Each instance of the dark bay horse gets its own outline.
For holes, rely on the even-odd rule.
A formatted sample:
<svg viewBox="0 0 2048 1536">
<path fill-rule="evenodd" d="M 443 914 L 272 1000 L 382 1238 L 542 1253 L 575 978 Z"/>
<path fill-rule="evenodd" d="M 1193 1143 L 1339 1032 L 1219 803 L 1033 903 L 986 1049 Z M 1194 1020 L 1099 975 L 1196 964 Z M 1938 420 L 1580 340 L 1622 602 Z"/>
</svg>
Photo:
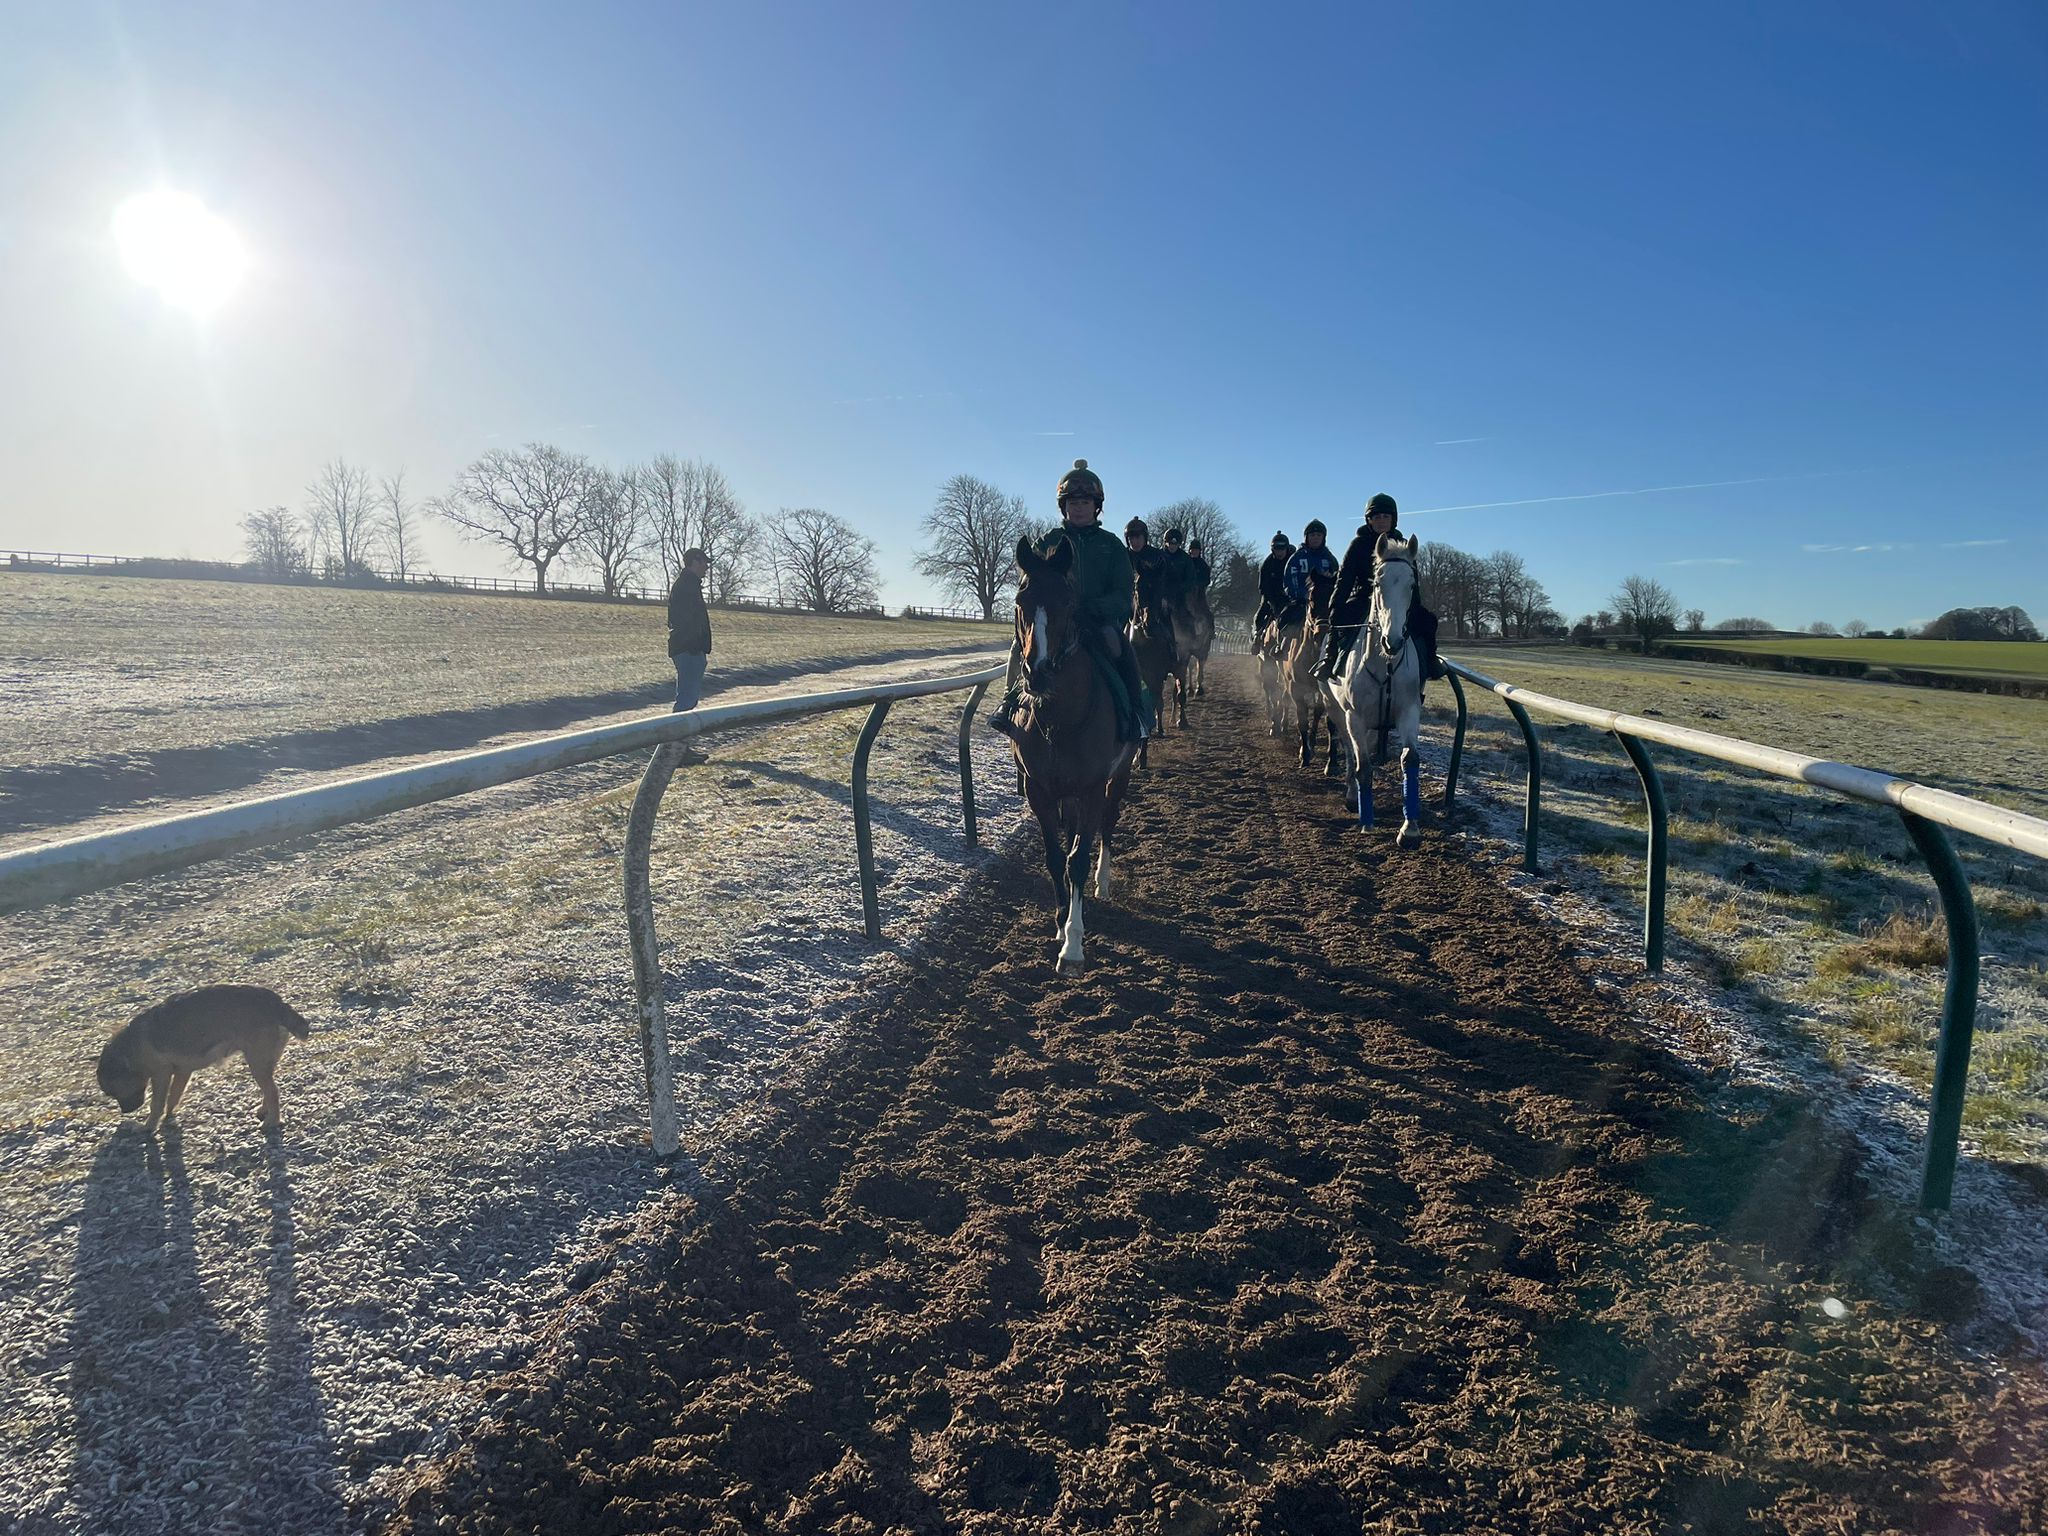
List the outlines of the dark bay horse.
<svg viewBox="0 0 2048 1536">
<path fill-rule="evenodd" d="M 1021 579 L 1016 598 L 1016 626 L 1024 667 L 1018 730 L 1011 745 L 1024 778 L 1024 794 L 1040 825 L 1056 903 L 1057 969 L 1065 973 L 1085 968 L 1083 897 L 1094 847 L 1100 845 L 1095 894 L 1105 899 L 1110 891 L 1110 847 L 1138 744 L 1121 740 L 1113 694 L 1086 648 L 1069 576 L 1073 551 L 1063 541 L 1049 557 L 1041 557 L 1022 539 L 1016 550 Z"/>
<path fill-rule="evenodd" d="M 1163 734 L 1168 724 L 1165 701 L 1167 681 L 1171 674 L 1171 640 L 1168 626 L 1154 618 L 1154 611 L 1140 607 L 1127 631 L 1141 680 L 1152 696 L 1156 719 L 1154 728 L 1155 734 Z M 1148 743 L 1140 744 L 1136 760 L 1138 767 L 1148 766 Z"/>
</svg>

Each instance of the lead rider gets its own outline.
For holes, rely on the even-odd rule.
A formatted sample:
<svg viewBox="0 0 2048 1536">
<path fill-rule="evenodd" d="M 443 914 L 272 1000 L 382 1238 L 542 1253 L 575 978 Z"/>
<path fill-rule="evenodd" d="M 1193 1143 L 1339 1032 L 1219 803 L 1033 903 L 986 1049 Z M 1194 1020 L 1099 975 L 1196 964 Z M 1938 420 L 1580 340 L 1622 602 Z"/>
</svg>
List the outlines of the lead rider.
<svg viewBox="0 0 2048 1536">
<path fill-rule="evenodd" d="M 1112 665 L 1137 717 L 1136 739 L 1143 740 L 1150 728 L 1134 655 L 1122 628 L 1132 614 L 1135 586 L 1132 562 L 1123 542 L 1099 524 L 1105 495 L 1101 480 L 1081 458 L 1056 486 L 1062 524 L 1034 542 L 1038 554 L 1049 558 L 1063 540 L 1073 550 L 1069 579 L 1076 597 L 1076 616 L 1085 645 Z M 990 728 L 1005 736 L 1016 737 L 1022 663 L 1021 637 L 1013 637 L 1004 698 L 989 718 Z"/>
</svg>

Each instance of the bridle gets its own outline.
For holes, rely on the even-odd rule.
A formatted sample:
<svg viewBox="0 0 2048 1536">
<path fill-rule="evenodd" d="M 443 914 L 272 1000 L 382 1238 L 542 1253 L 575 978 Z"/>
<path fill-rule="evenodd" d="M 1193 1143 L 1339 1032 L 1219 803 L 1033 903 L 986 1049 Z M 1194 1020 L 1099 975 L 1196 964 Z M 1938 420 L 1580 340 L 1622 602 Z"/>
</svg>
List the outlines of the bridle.
<svg viewBox="0 0 2048 1536">
<path fill-rule="evenodd" d="M 1065 664 L 1079 648 L 1080 624 L 1076 622 L 1069 625 L 1063 643 L 1052 657 L 1043 659 L 1028 659 L 1024 674 L 1024 691 L 1032 697 L 1041 698 L 1048 694 Z M 1049 612 L 1048 606 L 1040 601 L 1035 611 L 1041 615 Z"/>
<path fill-rule="evenodd" d="M 1393 694 L 1392 679 L 1413 644 L 1413 633 L 1403 613 L 1399 645 L 1392 643 L 1389 636 L 1393 615 L 1377 580 L 1374 585 L 1372 609 L 1368 617 L 1369 632 L 1379 643 L 1380 656 L 1374 657 L 1370 645 L 1361 663 L 1362 668 L 1372 669 L 1376 660 L 1384 662 L 1384 674 L 1376 677 L 1379 693 L 1376 760 L 1386 760 Z M 1381 557 L 1381 571 L 1388 563 L 1406 564 L 1411 570 L 1411 584 L 1416 574 L 1411 556 L 1387 554 Z"/>
</svg>

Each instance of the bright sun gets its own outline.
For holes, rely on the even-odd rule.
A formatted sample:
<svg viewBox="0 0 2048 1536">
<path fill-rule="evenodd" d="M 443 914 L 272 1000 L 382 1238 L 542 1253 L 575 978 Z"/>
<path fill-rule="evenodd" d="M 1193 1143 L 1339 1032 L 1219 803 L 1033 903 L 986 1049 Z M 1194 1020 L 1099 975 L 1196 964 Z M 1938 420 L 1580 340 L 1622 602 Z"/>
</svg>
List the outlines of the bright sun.
<svg viewBox="0 0 2048 1536">
<path fill-rule="evenodd" d="M 139 281 L 156 289 L 166 301 L 199 315 L 214 310 L 230 296 L 248 267 L 248 256 L 236 232 L 192 195 L 161 188 L 129 198 L 114 212 L 113 232 L 130 273 Z"/>
</svg>

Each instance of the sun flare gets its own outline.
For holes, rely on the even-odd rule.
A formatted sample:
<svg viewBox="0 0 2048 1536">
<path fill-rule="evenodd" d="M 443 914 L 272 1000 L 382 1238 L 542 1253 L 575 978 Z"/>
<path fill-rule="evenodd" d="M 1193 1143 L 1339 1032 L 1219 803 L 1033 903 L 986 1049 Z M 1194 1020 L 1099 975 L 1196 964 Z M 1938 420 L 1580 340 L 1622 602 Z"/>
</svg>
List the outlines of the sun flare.
<svg viewBox="0 0 2048 1536">
<path fill-rule="evenodd" d="M 191 194 L 160 188 L 131 198 L 121 204 L 113 216 L 113 233 L 129 272 L 140 282 L 157 290 L 165 301 L 198 315 L 217 309 L 235 290 L 248 266 L 247 252 L 235 231 Z"/>
</svg>

